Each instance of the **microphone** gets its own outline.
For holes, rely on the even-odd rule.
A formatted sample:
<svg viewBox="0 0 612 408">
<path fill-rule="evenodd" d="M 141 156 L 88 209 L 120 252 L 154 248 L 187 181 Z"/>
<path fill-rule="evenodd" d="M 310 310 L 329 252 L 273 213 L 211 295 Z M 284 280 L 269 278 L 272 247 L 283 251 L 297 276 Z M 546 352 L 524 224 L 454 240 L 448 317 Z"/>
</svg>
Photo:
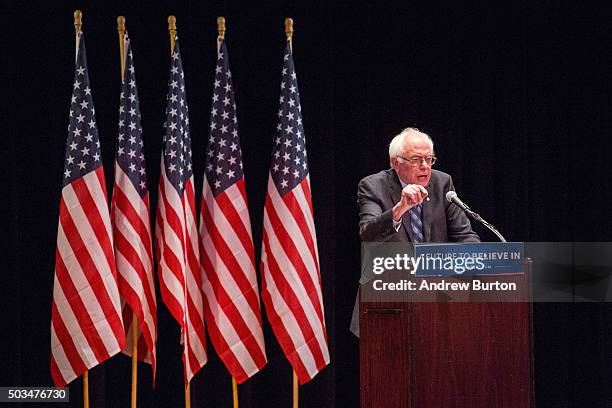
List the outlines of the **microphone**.
<svg viewBox="0 0 612 408">
<path fill-rule="evenodd" d="M 460 208 L 467 214 L 477 221 L 481 223 L 494 233 L 502 242 L 507 242 L 506 240 L 496 228 L 496 227 L 485 220 L 477 213 L 473 211 L 460 199 L 455 191 L 450 190 L 446 194 L 446 200 L 456 205 Z"/>
<path fill-rule="evenodd" d="M 446 194 L 446 199 L 447 201 L 455 204 L 468 214 L 473 213 L 469 207 L 460 199 L 455 191 L 449 190 Z"/>
</svg>

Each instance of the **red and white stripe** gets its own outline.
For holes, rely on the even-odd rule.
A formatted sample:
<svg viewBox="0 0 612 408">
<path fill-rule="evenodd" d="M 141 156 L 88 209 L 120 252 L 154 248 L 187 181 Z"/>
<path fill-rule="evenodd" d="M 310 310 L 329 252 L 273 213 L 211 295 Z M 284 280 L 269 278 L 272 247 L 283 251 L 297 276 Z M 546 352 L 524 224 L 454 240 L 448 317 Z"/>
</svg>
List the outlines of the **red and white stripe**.
<svg viewBox="0 0 612 408">
<path fill-rule="evenodd" d="M 201 263 L 203 271 L 203 290 L 205 297 L 205 315 L 211 340 L 218 354 L 237 383 L 242 383 L 263 368 L 267 362 L 262 326 L 259 294 L 254 259 L 254 251 L 244 181 L 242 177 L 215 198 L 205 175 L 203 186 L 200 227 L 201 251 Z"/>
<path fill-rule="evenodd" d="M 262 296 L 272 328 L 284 352 L 297 374 L 300 384 L 307 382 L 329 363 L 330 359 L 327 343 L 317 245 L 310 189 L 309 175 L 305 177 L 301 183 L 281 197 L 270 174 L 264 212 L 262 259 Z"/>
<path fill-rule="evenodd" d="M 108 210 L 103 168 L 101 166 L 62 188 L 57 242 L 51 329 L 51 371 L 55 386 L 62 387 L 86 371 L 119 352 L 125 346 L 125 334 L 121 314 L 110 218 Z"/>
<path fill-rule="evenodd" d="M 152 364 L 153 378 L 155 380 L 156 343 L 157 335 L 157 310 L 153 272 L 149 197 L 148 193 L 141 198 L 132 181 L 119 165 L 115 162 L 115 181 L 111 206 L 111 211 L 118 278 L 119 292 L 128 307 L 123 307 L 123 315 L 126 329 L 128 333 L 125 354 L 131 355 L 132 349 L 133 311 L 138 317 L 138 336 L 139 340 L 138 359 Z"/>
<path fill-rule="evenodd" d="M 199 264 L 198 234 L 195 215 L 195 193 L 193 187 L 193 176 L 187 180 L 182 198 L 167 178 L 162 154 L 162 171 L 159 188 L 159 196 L 156 223 L 157 255 L 159 266 L 158 270 L 162 299 L 173 316 L 181 326 L 181 342 L 183 346 L 183 357 L 185 378 L 186 384 L 207 362 L 202 291 L 201 293 L 202 281 Z"/>
</svg>

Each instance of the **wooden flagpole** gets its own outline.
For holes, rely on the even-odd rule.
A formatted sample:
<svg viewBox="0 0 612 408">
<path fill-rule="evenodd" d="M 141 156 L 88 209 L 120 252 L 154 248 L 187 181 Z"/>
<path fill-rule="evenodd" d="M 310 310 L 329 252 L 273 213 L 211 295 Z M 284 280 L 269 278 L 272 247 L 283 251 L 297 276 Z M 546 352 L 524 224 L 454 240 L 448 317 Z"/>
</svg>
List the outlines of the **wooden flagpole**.
<svg viewBox="0 0 612 408">
<path fill-rule="evenodd" d="M 232 377 L 232 390 L 233 408 L 239 408 L 238 390 L 237 383 L 234 377 Z"/>
<path fill-rule="evenodd" d="M 299 406 L 299 386 L 296 372 L 293 369 L 293 403 L 292 407 L 294 408 L 298 408 Z"/>
<path fill-rule="evenodd" d="M 173 55 L 177 30 L 176 23 L 176 18 L 174 15 L 170 15 L 167 19 L 168 25 L 168 29 L 170 37 L 170 52 L 171 56 Z M 190 382 L 187 382 L 185 389 L 185 408 L 191 408 L 190 393 Z"/>
<path fill-rule="evenodd" d="M 133 313 L 132 330 L 132 342 L 131 377 L 132 382 L 131 385 L 131 408 L 137 408 L 137 372 L 138 350 L 137 346 L 138 342 L 138 318 L 135 312 Z M 119 39 L 120 61 L 121 80 L 123 81 L 125 77 L 126 54 L 125 43 L 125 36 L 126 32 L 125 21 L 125 16 L 118 16 L 117 21 L 117 28 Z"/>
<path fill-rule="evenodd" d="M 293 403 L 292 408 L 299 408 L 299 385 L 296 372 L 293 370 L 292 380 L 293 386 Z M 284 21 L 285 27 L 285 31 L 291 52 L 293 52 L 292 47 L 292 36 L 294 31 L 293 26 L 293 18 L 286 18 Z"/>
<path fill-rule="evenodd" d="M 299 408 L 299 385 L 297 376 L 295 368 L 292 373 L 293 395 L 293 403 L 292 408 Z M 293 52 L 292 47 L 292 37 L 294 32 L 293 25 L 293 18 L 285 18 L 284 22 L 285 26 L 285 31 L 291 52 Z"/>
<path fill-rule="evenodd" d="M 217 41 L 217 51 L 219 54 L 221 43 L 224 39 L 225 33 L 226 32 L 225 19 L 223 16 L 219 16 L 216 21 L 217 21 L 218 36 Z M 232 375 L 232 394 L 233 408 L 239 408 L 238 388 L 237 383 L 234 377 Z"/>
<path fill-rule="evenodd" d="M 137 315 L 133 312 L 132 337 L 132 358 L 131 362 L 132 376 L 131 399 L 131 408 L 137 408 L 137 372 L 138 350 L 138 319 Z"/>
<path fill-rule="evenodd" d="M 75 10 L 73 14 L 74 20 L 76 46 L 77 48 L 77 54 L 78 52 L 78 48 L 79 36 L 81 32 L 82 28 L 82 12 L 79 10 Z M 88 383 L 89 385 L 88 376 L 88 371 L 83 372 L 83 404 L 84 408 L 89 408 L 89 400 Z"/>
<path fill-rule="evenodd" d="M 131 363 L 132 375 L 131 401 L 131 408 L 137 408 L 137 372 L 138 350 L 138 318 L 136 314 L 137 313 L 133 313 L 132 336 L 132 359 Z"/>
<path fill-rule="evenodd" d="M 190 382 L 188 382 L 185 388 L 185 404 L 186 408 L 190 408 L 191 407 L 190 402 Z"/>
<path fill-rule="evenodd" d="M 83 375 L 83 404 L 84 408 L 89 408 L 89 400 L 88 383 L 89 385 L 88 378 L 88 371 L 85 371 Z"/>
</svg>

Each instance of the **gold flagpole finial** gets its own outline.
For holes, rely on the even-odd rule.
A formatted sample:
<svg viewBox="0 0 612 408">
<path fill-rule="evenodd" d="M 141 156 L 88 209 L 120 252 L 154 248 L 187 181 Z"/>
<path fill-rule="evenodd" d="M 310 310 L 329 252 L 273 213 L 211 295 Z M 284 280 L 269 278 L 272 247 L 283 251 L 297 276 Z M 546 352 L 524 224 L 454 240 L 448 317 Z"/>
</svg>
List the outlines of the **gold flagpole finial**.
<svg viewBox="0 0 612 408">
<path fill-rule="evenodd" d="M 284 22 L 285 24 L 285 32 L 287 36 L 287 39 L 291 40 L 294 31 L 293 26 L 293 19 L 291 18 L 286 18 Z"/>
<path fill-rule="evenodd" d="M 74 22 L 75 32 L 77 36 L 80 31 L 81 33 L 82 25 L 82 12 L 79 10 L 75 10 L 74 14 Z"/>
<path fill-rule="evenodd" d="M 170 36 L 171 50 L 171 54 L 173 53 L 174 49 L 176 34 L 177 30 L 176 25 L 176 18 L 174 15 L 170 15 L 167 20 L 168 22 L 168 28 Z"/>
<path fill-rule="evenodd" d="M 177 30 L 176 25 L 176 18 L 174 15 L 170 15 L 167 20 L 168 22 L 168 29 L 170 32 L 175 34 Z"/>
<path fill-rule="evenodd" d="M 120 35 L 124 35 L 126 30 L 125 25 L 125 23 L 126 21 L 124 16 L 118 16 L 117 19 L 117 28 L 118 32 Z"/>
<path fill-rule="evenodd" d="M 226 30 L 225 22 L 225 18 L 223 16 L 219 16 L 217 19 L 217 21 L 218 33 L 219 37 L 224 38 Z"/>
<path fill-rule="evenodd" d="M 119 37 L 120 61 L 121 75 L 121 79 L 124 80 L 126 59 L 125 50 L 125 43 L 124 41 L 126 29 L 125 24 L 125 16 L 117 16 L 117 29 Z"/>
</svg>

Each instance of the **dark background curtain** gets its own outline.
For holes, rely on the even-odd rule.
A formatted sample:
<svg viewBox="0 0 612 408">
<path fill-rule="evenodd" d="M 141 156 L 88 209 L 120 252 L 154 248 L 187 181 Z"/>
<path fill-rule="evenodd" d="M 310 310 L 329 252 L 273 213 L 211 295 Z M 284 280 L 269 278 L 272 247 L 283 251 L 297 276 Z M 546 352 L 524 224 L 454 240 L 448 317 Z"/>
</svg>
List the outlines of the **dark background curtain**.
<svg viewBox="0 0 612 408">
<path fill-rule="evenodd" d="M 360 266 L 355 191 L 360 178 L 388 167 L 387 144 L 405 126 L 415 126 L 433 136 L 440 169 L 453 175 L 458 194 L 513 241 L 610 241 L 612 190 L 610 165 L 612 9 L 566 1 L 536 3 L 523 1 L 487 6 L 474 2 L 264 2 L 210 1 L 86 2 L 66 1 L 59 4 L 5 4 L 3 47 L 4 98 L 3 177 L 9 206 L 3 217 L 2 320 L 0 386 L 51 386 L 49 368 L 51 306 L 58 213 L 70 94 L 74 71 L 74 32 L 71 13 L 77 8 L 83 10 L 89 68 L 109 192 L 117 131 L 120 77 L 116 17 L 125 14 L 134 52 L 152 204 L 156 202 L 169 56 L 166 16 L 176 14 L 187 87 L 197 195 L 201 188 L 216 51 L 216 16 L 227 17 L 227 41 L 234 80 L 248 196 L 256 253 L 259 259 L 264 198 L 277 110 L 284 38 L 283 18 L 295 18 L 294 55 L 302 101 L 332 364 L 301 389 L 301 407 L 358 407 L 358 343 L 348 330 Z M 539 407 L 606 407 L 612 405 L 612 310 L 608 304 L 536 304 L 534 308 L 536 400 Z M 140 407 L 182 406 L 182 367 L 178 327 L 159 298 L 158 381 L 153 391 L 148 366 L 140 365 Z M 292 372 L 268 326 L 264 328 L 269 365 L 240 388 L 241 407 L 290 406 Z M 129 359 L 121 354 L 91 372 L 92 406 L 127 406 L 129 402 Z M 231 406 L 231 379 L 209 345 L 210 361 L 192 384 L 192 406 Z M 71 388 L 72 406 L 80 406 L 80 379 Z M 484 241 L 495 237 L 476 226 Z"/>
</svg>

